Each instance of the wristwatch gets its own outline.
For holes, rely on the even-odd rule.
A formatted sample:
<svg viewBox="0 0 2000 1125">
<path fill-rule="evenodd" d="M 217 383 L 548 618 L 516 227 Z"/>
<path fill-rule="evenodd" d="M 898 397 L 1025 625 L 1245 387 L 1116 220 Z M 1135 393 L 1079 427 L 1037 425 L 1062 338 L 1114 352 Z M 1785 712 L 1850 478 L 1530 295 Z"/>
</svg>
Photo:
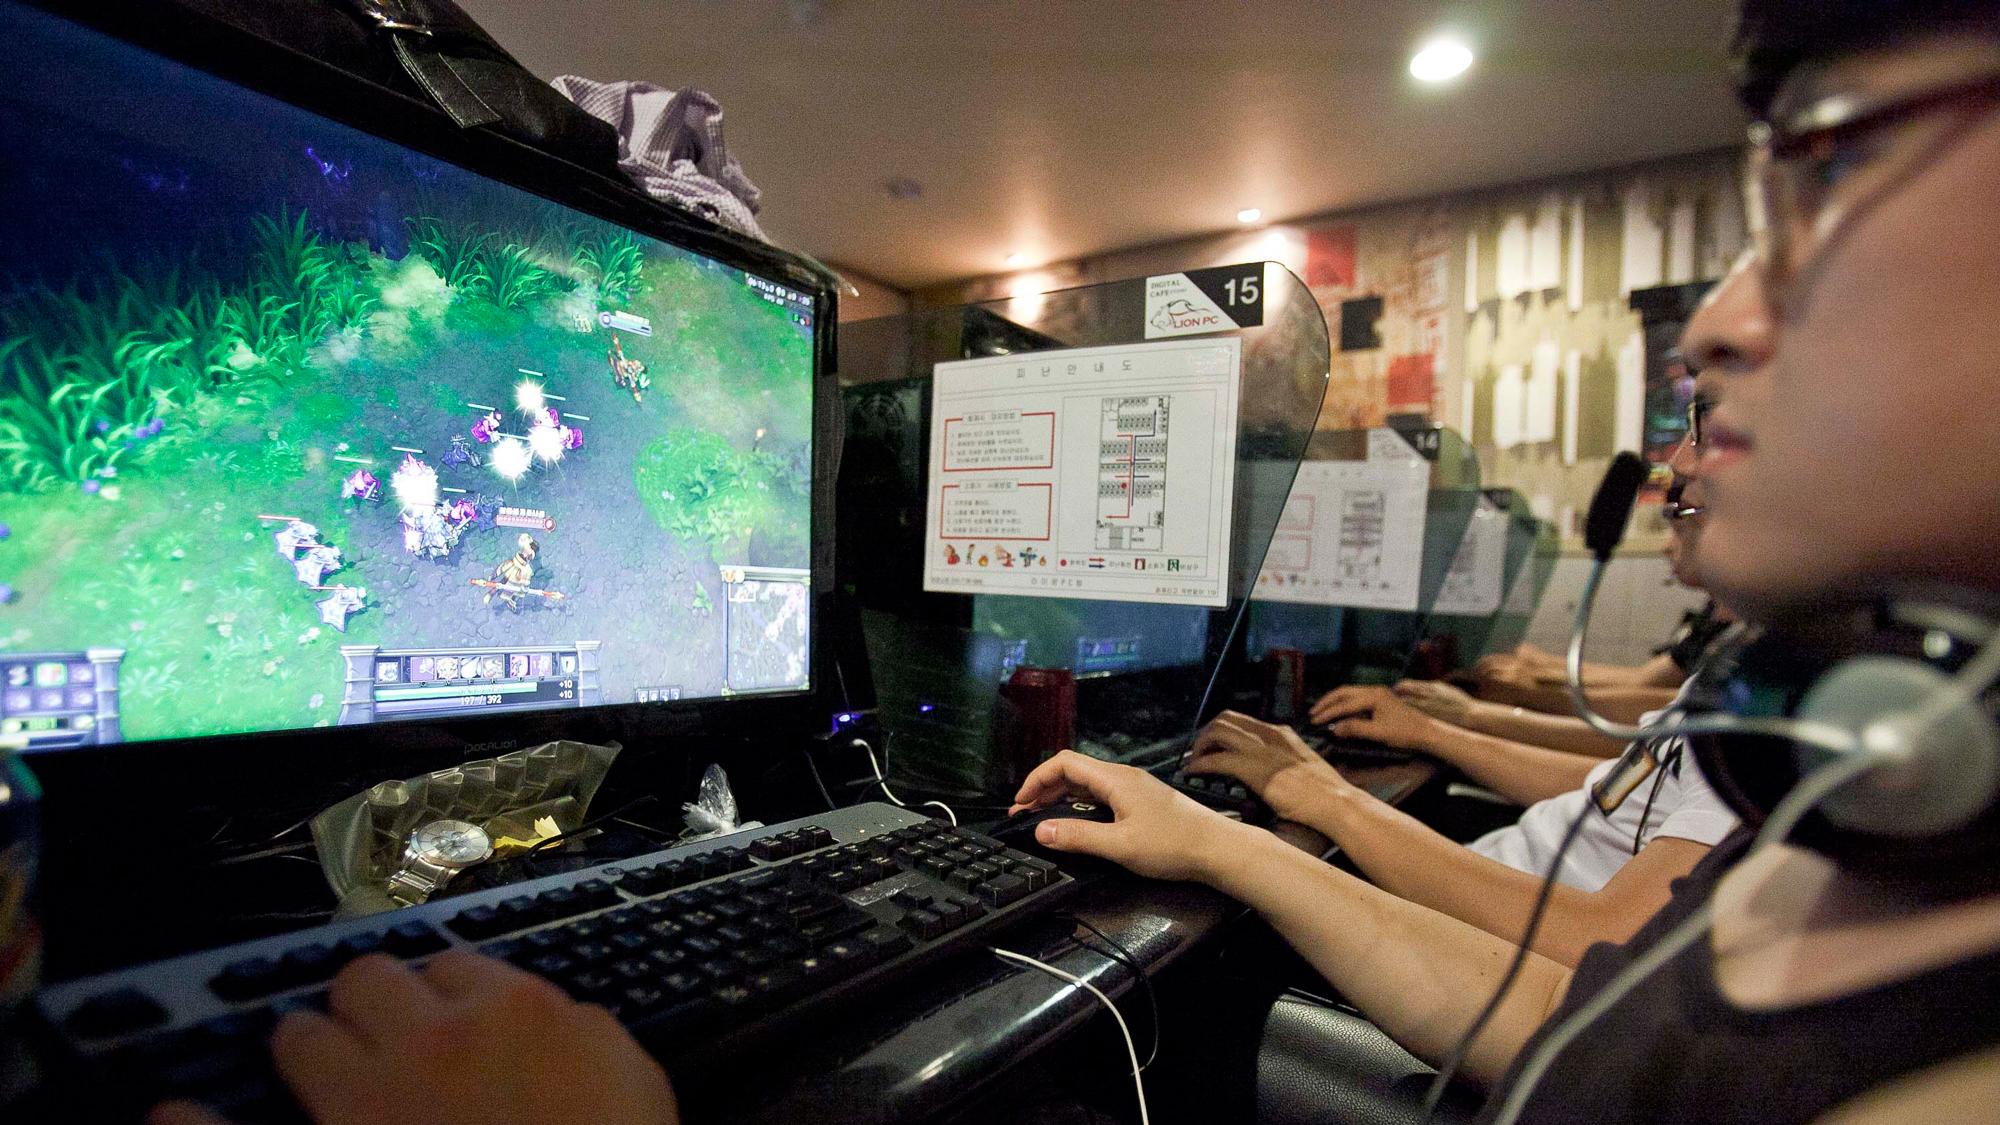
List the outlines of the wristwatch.
<svg viewBox="0 0 2000 1125">
<path fill-rule="evenodd" d="M 403 854 L 403 866 L 388 879 L 388 895 L 402 905 L 417 905 L 425 901 L 461 870 L 485 862 L 494 852 L 487 833 L 477 825 L 460 820 L 442 819 L 420 826 L 412 835 Z"/>
</svg>

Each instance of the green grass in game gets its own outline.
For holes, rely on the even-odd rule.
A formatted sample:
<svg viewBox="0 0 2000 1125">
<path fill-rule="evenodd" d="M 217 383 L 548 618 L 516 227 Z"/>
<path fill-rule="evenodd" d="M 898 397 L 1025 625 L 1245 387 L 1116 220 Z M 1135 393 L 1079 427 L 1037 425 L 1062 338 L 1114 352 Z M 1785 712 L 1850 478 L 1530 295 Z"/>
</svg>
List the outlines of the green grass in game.
<svg viewBox="0 0 2000 1125">
<path fill-rule="evenodd" d="M 22 291 L 0 303 L 0 579 L 10 587 L 0 611 L 0 652 L 124 647 L 121 705 L 126 740 L 332 724 L 342 685 L 341 643 L 456 644 L 469 597 L 428 606 L 391 514 L 340 498 L 340 480 L 358 464 L 369 463 L 387 490 L 400 442 L 419 441 L 432 465 L 449 435 L 466 433 L 468 398 L 506 396 L 525 368 L 557 372 L 606 403 L 584 428 L 592 472 L 490 489 L 501 503 L 564 502 L 572 539 L 549 551 L 557 576 L 584 577 L 584 568 L 647 578 L 628 587 L 600 584 L 600 601 L 564 627 L 581 634 L 616 628 L 636 595 L 659 601 L 646 627 L 705 631 L 718 561 L 807 566 L 811 339 L 731 272 L 553 207 L 545 222 L 502 231 L 431 217 L 409 219 L 409 251 L 398 259 L 321 237 L 306 213 L 255 217 L 248 269 L 227 275 L 196 263 L 105 271 L 67 290 Z M 292 516 L 317 525 L 346 563 L 323 581 L 368 588 L 368 607 L 334 631 L 270 538 L 283 523 L 259 516 Z M 651 318 L 655 334 L 642 342 L 652 382 L 642 407 L 610 382 L 598 310 L 621 309 Z M 630 466 L 629 494 L 598 497 L 584 491 L 610 457 Z M 691 659 L 714 662 L 714 639 L 687 646 Z M 668 537 L 625 534 L 643 520 Z"/>
</svg>

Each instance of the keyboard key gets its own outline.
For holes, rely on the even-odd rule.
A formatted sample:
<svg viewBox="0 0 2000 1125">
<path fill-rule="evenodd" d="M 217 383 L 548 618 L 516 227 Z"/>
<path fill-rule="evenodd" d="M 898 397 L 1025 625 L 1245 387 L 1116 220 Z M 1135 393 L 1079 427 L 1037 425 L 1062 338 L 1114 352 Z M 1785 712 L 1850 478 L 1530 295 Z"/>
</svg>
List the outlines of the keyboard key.
<svg viewBox="0 0 2000 1125">
<path fill-rule="evenodd" d="M 585 909 L 593 909 L 598 907 L 615 905 L 621 901 L 615 889 L 603 879 L 592 878 L 579 881 L 574 888 L 580 897 L 586 904 Z"/>
<path fill-rule="evenodd" d="M 283 978 L 277 962 L 269 957 L 251 957 L 226 965 L 209 983 L 210 990 L 224 1000 L 239 1001 L 257 998 L 278 990 L 283 986 Z"/>
<path fill-rule="evenodd" d="M 955 902 L 943 901 L 935 903 L 930 909 L 941 920 L 944 930 L 950 930 L 970 920 L 970 916 L 964 907 Z"/>
<path fill-rule="evenodd" d="M 376 931 L 364 931 L 349 935 L 336 943 L 336 949 L 343 961 L 350 960 L 381 950 L 383 935 Z"/>
<path fill-rule="evenodd" d="M 940 916 L 929 909 L 918 909 L 906 913 L 900 922 L 901 927 L 920 938 L 929 939 L 941 935 L 946 929 Z"/>
<path fill-rule="evenodd" d="M 404 959 L 420 957 L 442 951 L 449 947 L 449 943 L 430 924 L 419 921 L 409 921 L 393 926 L 383 935 L 382 946 L 383 951 Z"/>
<path fill-rule="evenodd" d="M 784 885 L 786 878 L 782 870 L 764 869 L 751 873 L 733 881 L 731 885 L 747 891 L 754 891 Z"/>
<path fill-rule="evenodd" d="M 296 984 L 318 983 L 330 979 L 344 962 L 334 947 L 323 943 L 315 942 L 289 950 L 279 958 L 281 973 L 289 981 Z"/>
<path fill-rule="evenodd" d="M 774 861 L 785 858 L 790 854 L 785 842 L 774 836 L 756 840 L 749 847 L 749 854 L 759 860 Z"/>
<path fill-rule="evenodd" d="M 912 948 L 911 938 L 896 928 L 887 926 L 877 926 L 859 935 L 859 939 L 864 948 L 870 950 L 871 960 L 878 960 L 904 952 Z"/>
<path fill-rule="evenodd" d="M 575 944 L 572 948 L 572 954 L 579 962 L 592 963 L 608 960 L 615 955 L 615 950 L 607 943 L 599 941 L 587 941 Z"/>
<path fill-rule="evenodd" d="M 584 968 L 570 974 L 565 981 L 561 982 L 570 993 L 579 1000 L 593 1000 L 611 991 L 619 982 L 609 973 L 598 969 Z"/>
<path fill-rule="evenodd" d="M 107 1039 L 146 1030 L 167 1022 L 168 1012 L 152 997 L 134 988 L 121 988 L 94 996 L 77 1007 L 64 1022 L 64 1029 L 71 1034 L 88 1039 Z"/>
<path fill-rule="evenodd" d="M 737 872 L 752 866 L 752 861 L 748 851 L 740 847 L 731 846 L 718 849 L 711 854 L 721 862 L 726 872 Z"/>
<path fill-rule="evenodd" d="M 1026 896 L 1029 892 L 1026 882 L 1019 877 L 1003 873 L 975 888 L 975 892 L 990 906 L 997 908 L 1009 905 Z"/>
<path fill-rule="evenodd" d="M 446 923 L 449 928 L 468 940 L 477 941 L 504 931 L 505 924 L 496 908 L 489 905 L 479 905 L 460 912 Z"/>
<path fill-rule="evenodd" d="M 814 849 L 827 846 L 833 843 L 833 838 L 831 832 L 824 828 L 815 826 L 801 830 L 801 835 L 808 849 Z"/>
<path fill-rule="evenodd" d="M 1048 885 L 1048 873 L 1037 869 L 1025 866 L 1017 866 L 1009 869 L 1008 874 L 1023 880 L 1031 892 L 1039 890 Z"/>
</svg>

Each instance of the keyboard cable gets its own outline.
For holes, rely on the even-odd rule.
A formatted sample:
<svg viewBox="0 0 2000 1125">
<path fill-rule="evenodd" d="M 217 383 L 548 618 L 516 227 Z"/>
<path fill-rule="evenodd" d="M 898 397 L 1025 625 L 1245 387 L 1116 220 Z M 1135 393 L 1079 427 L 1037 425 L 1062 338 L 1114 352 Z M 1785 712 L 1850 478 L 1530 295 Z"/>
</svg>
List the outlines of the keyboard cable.
<svg viewBox="0 0 2000 1125">
<path fill-rule="evenodd" d="M 1134 1039 L 1123 1015 L 1107 995 L 1088 981 L 1030 956 L 997 947 L 989 947 L 989 952 L 1003 959 L 1027 965 L 1091 993 L 1114 1018 L 1123 1037 L 1131 1064 L 1137 1099 L 1140 1125 L 1149 1125 L 1149 1119 L 1144 1084 Z"/>
<path fill-rule="evenodd" d="M 849 746 L 863 749 L 870 761 L 875 781 L 885 796 L 893 803 L 900 807 L 907 809 L 912 807 L 894 794 L 887 783 L 882 766 L 871 744 L 863 738 L 857 737 L 850 742 Z M 924 807 L 933 807 L 943 810 L 950 823 L 955 827 L 960 824 L 955 812 L 947 805 L 937 800 L 929 800 L 921 803 Z"/>
</svg>

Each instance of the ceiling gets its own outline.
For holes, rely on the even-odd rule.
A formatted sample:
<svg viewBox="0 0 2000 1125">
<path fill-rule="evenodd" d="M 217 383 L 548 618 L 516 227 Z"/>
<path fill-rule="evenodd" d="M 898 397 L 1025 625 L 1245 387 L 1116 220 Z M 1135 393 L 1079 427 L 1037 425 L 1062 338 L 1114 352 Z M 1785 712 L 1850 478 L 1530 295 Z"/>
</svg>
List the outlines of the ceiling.
<svg viewBox="0 0 2000 1125">
<path fill-rule="evenodd" d="M 1260 207 L 1267 221 L 1606 166 L 1726 144 L 1741 135 L 1722 53 L 1734 0 L 1422 3 L 1418 0 L 1013 0 L 459 0 L 465 8 L 537 74 L 639 79 L 708 89 L 725 105 L 728 143 L 764 193 L 762 220 L 772 239 L 907 289 L 1002 271 L 1011 252 L 1026 266 L 1232 227 L 1239 208 Z M 1412 47 L 1442 27 L 1461 33 L 1480 54 L 1472 72 L 1445 88 L 1419 87 L 1405 70 Z M 884 185 L 899 176 L 922 184 L 919 199 L 895 200 Z"/>
</svg>

